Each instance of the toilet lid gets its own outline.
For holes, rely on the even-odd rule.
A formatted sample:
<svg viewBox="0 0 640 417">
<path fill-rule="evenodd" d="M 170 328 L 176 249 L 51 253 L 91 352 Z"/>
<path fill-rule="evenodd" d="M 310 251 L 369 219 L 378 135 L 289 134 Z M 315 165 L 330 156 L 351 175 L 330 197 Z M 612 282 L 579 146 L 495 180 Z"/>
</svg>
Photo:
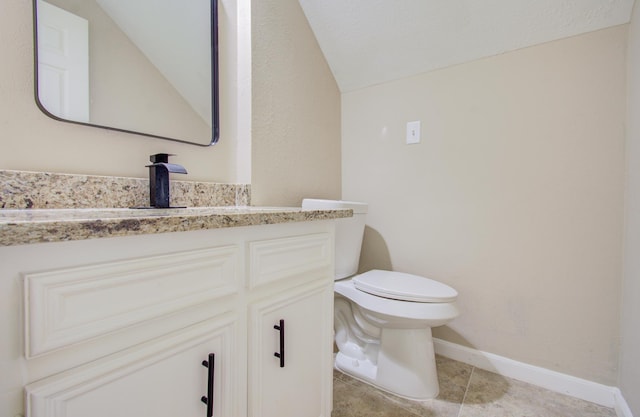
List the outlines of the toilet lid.
<svg viewBox="0 0 640 417">
<path fill-rule="evenodd" d="M 456 290 L 442 283 L 423 277 L 399 272 L 376 270 L 372 270 L 365 273 L 355 276 L 352 280 L 356 288 L 367 293 L 381 297 L 406 301 L 433 303 L 441 303 L 454 301 L 458 294 Z"/>
</svg>

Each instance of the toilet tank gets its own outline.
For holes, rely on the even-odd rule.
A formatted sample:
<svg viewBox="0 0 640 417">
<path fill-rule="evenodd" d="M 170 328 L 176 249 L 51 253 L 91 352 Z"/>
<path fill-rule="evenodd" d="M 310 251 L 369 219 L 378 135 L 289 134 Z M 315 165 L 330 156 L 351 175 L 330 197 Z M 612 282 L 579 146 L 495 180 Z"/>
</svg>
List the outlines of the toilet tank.
<svg viewBox="0 0 640 417">
<path fill-rule="evenodd" d="M 336 209 L 345 208 L 353 210 L 353 217 L 338 219 L 335 220 L 335 281 L 356 274 L 358 267 L 364 232 L 366 215 L 368 206 L 366 203 L 332 200 L 310 199 L 304 199 L 302 203 L 302 209 Z"/>
</svg>

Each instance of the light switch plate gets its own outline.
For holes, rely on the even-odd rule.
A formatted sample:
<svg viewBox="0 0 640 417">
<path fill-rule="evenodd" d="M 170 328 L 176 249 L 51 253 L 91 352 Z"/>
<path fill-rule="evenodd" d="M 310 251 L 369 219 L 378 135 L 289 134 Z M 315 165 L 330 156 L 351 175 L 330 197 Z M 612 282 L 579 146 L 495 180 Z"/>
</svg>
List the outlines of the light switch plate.
<svg viewBox="0 0 640 417">
<path fill-rule="evenodd" d="M 415 144 L 420 143 L 420 121 L 413 121 L 407 123 L 406 136 L 406 144 Z"/>
</svg>

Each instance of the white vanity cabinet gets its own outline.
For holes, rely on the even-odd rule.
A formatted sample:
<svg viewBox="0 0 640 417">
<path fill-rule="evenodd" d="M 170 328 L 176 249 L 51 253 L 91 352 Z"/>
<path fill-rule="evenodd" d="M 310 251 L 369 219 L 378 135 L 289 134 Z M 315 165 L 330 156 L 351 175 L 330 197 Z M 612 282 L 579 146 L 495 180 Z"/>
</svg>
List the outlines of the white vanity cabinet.
<svg viewBox="0 0 640 417">
<path fill-rule="evenodd" d="M 251 350 L 249 360 L 249 413 L 251 417 L 266 416 L 306 416 L 311 417 L 330 416 L 331 382 L 332 375 L 324 371 L 332 367 L 331 358 L 326 355 L 327 350 L 331 351 L 331 337 L 332 323 L 328 322 L 332 316 L 332 308 L 333 288 L 325 285 L 316 285 L 297 292 L 286 292 L 274 300 L 270 299 L 252 306 L 250 315 L 252 324 L 249 336 Z M 313 314 L 319 310 L 323 314 Z"/>
<path fill-rule="evenodd" d="M 7 247 L 1 247 L 0 308 L 8 320 L 0 325 L 0 353 L 3 367 L 0 415 L 38 417 L 141 417 L 206 417 L 208 396 L 213 417 L 330 417 L 332 396 L 333 227 L 331 220 L 243 227 Z M 278 328 L 283 319 L 284 337 Z"/>
<path fill-rule="evenodd" d="M 152 416 L 156 417 L 185 416 L 206 416 L 207 404 L 201 402 L 201 396 L 208 397 L 209 383 L 213 392 L 213 416 L 234 416 L 239 406 L 232 390 L 240 376 L 233 373 L 235 352 L 232 347 L 236 323 L 212 320 L 194 325 L 184 330 L 128 350 L 28 385 L 26 389 L 27 416 L 103 417 L 124 416 Z M 214 354 L 214 370 L 209 381 L 208 365 L 210 353 Z M 203 359 L 207 365 L 203 367 Z"/>
<path fill-rule="evenodd" d="M 249 305 L 249 417 L 289 416 L 308 417 L 330 417 L 332 395 L 333 289 L 332 268 L 327 281 L 325 268 L 329 258 L 333 258 L 333 237 L 324 233 L 251 241 L 248 246 L 249 269 L 248 273 L 251 298 Z M 286 284 L 293 281 L 304 284 L 294 287 Z"/>
</svg>

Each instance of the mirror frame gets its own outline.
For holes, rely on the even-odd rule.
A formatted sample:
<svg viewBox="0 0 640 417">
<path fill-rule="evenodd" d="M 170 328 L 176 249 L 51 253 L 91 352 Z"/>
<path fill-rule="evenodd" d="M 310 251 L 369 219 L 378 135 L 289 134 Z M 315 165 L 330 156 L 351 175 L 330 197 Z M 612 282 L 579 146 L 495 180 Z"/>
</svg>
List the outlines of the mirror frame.
<svg viewBox="0 0 640 417">
<path fill-rule="evenodd" d="M 38 0 L 33 0 L 33 26 L 34 48 L 34 90 L 36 105 L 44 114 L 53 119 L 58 121 L 116 131 L 166 140 L 188 144 L 197 146 L 206 147 L 214 145 L 218 142 L 220 134 L 219 121 L 219 74 L 218 41 L 219 37 L 218 32 L 218 0 L 210 0 L 211 8 L 210 18 L 211 40 L 211 57 L 212 113 L 212 137 L 211 142 L 207 144 L 203 144 L 192 142 L 182 139 L 163 136 L 131 130 L 110 126 L 64 119 L 54 115 L 47 110 L 41 102 L 39 98 L 38 83 L 38 45 L 37 4 Z"/>
</svg>

